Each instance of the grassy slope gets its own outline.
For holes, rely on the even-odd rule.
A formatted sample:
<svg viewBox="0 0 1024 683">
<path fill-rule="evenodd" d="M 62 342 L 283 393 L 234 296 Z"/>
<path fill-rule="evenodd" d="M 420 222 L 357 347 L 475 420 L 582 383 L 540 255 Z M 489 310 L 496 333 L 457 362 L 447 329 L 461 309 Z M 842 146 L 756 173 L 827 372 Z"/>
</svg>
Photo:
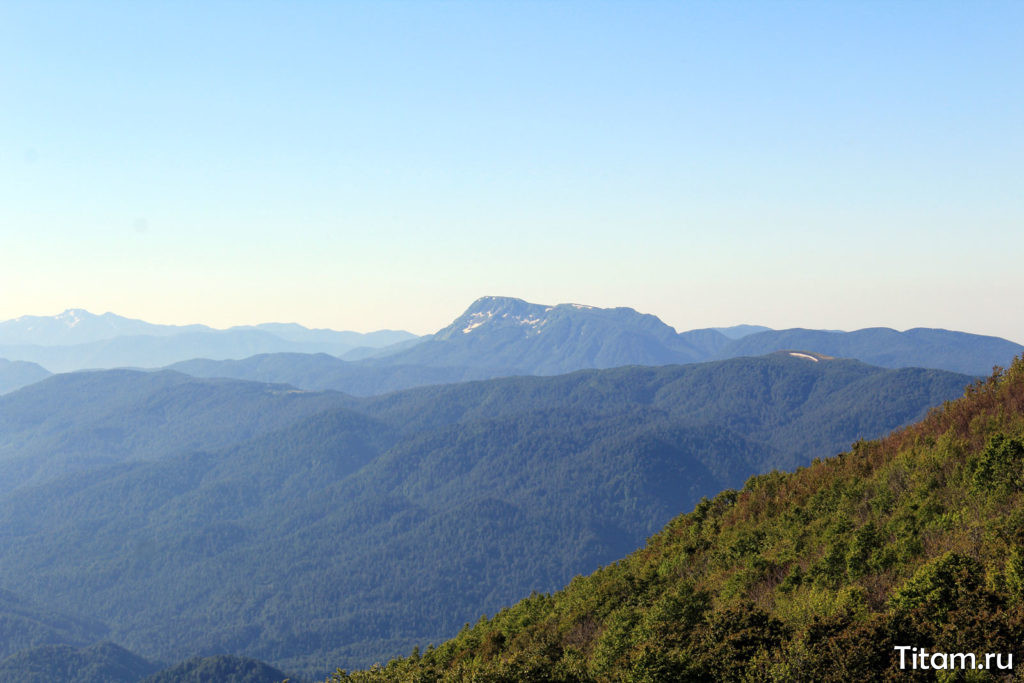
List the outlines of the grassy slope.
<svg viewBox="0 0 1024 683">
<path fill-rule="evenodd" d="M 1024 361 L 1023 357 L 916 424 L 878 441 L 856 443 L 851 451 L 788 474 L 774 473 L 751 478 L 741 491 L 726 491 L 672 521 L 643 548 L 552 595 L 535 595 L 472 626 L 441 646 L 361 672 L 336 674 L 335 681 L 472 680 L 481 681 L 568 680 L 907 680 L 898 669 L 894 645 L 912 645 L 939 652 L 1014 653 L 1019 664 L 1024 636 Z M 972 670 L 964 680 L 989 680 L 993 674 Z M 934 680 L 935 672 L 917 672 L 920 680 Z"/>
</svg>

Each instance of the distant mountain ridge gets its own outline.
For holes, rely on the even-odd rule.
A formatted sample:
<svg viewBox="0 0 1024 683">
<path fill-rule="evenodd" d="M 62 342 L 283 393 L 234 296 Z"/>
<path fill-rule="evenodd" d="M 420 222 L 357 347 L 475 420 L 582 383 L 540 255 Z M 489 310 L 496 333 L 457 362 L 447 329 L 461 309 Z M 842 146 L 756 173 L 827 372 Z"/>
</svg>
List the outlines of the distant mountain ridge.
<svg viewBox="0 0 1024 683">
<path fill-rule="evenodd" d="M 180 326 L 155 324 L 141 320 L 128 318 L 108 312 L 101 315 L 93 314 L 83 309 L 73 308 L 53 316 L 40 316 L 28 315 L 0 322 L 0 346 L 20 345 L 60 346 L 94 342 L 122 336 L 165 336 L 189 332 L 210 332 L 214 329 L 200 324 Z"/>
<path fill-rule="evenodd" d="M 433 335 L 418 337 L 407 332 L 381 331 L 364 334 L 310 329 L 295 324 L 269 323 L 218 330 L 199 325 L 177 327 L 156 325 L 112 315 L 94 316 L 77 308 L 50 318 L 28 316 L 0 323 L 0 358 L 33 362 L 54 373 L 89 368 L 130 367 L 148 368 L 167 367 L 202 377 L 223 377 L 287 383 L 303 389 L 333 389 L 357 395 L 373 395 L 417 386 L 519 375 L 554 375 L 583 369 L 641 365 L 683 364 L 769 353 L 780 350 L 802 350 L 859 360 L 884 367 L 926 367 L 984 376 L 996 365 L 1004 366 L 1024 351 L 1024 346 L 1001 338 L 939 329 L 916 328 L 902 332 L 886 328 L 870 328 L 851 332 L 803 329 L 773 330 L 757 325 L 696 329 L 680 333 L 655 316 L 624 307 L 604 309 L 580 304 L 543 305 L 511 297 L 487 296 L 474 301 L 464 313 Z M 38 344 L 42 340 L 80 343 Z M 4 381 L 0 371 L 0 392 Z"/>
<path fill-rule="evenodd" d="M 1016 355 L 1024 353 L 1024 346 L 1001 338 L 933 328 L 914 328 L 901 332 L 888 328 L 868 328 L 847 332 L 795 328 L 786 330 L 771 330 L 749 335 L 732 342 L 724 351 L 730 356 L 759 355 L 782 349 L 807 349 L 837 357 L 852 357 L 881 367 L 932 367 L 978 375 L 988 375 L 994 366 L 1007 367 Z"/>
<path fill-rule="evenodd" d="M 309 390 L 333 389 L 356 395 L 373 395 L 419 386 L 516 375 L 554 375 L 583 369 L 643 365 L 683 364 L 765 354 L 783 350 L 797 350 L 857 360 L 889 368 L 912 367 L 935 368 L 979 376 L 987 375 L 995 365 L 1005 366 L 1024 351 L 1024 346 L 996 337 L 920 328 L 899 332 L 884 327 L 849 332 L 798 329 L 774 330 L 746 324 L 724 329 L 698 329 L 679 333 L 656 317 L 627 308 L 602 309 L 578 304 L 540 305 L 513 298 L 489 296 L 478 299 L 451 324 L 413 345 L 383 350 L 374 357 L 352 362 L 328 356 L 309 357 L 268 354 L 226 362 L 197 359 L 173 365 L 173 369 L 201 377 L 224 377 L 286 383 Z"/>
<path fill-rule="evenodd" d="M 51 372 L 118 367 L 156 368 L 192 358 L 237 359 L 263 353 L 289 352 L 306 353 L 329 353 L 340 357 L 351 352 L 357 358 L 369 356 L 390 345 L 408 343 L 419 337 L 404 331 L 383 330 L 367 333 L 308 328 L 294 323 L 273 323 L 217 329 L 202 325 L 160 325 L 107 313 L 98 316 L 81 309 L 69 309 L 57 316 L 25 316 L 0 322 L 0 358 L 36 363 Z"/>
<path fill-rule="evenodd" d="M 929 367 L 977 375 L 988 375 L 994 365 L 1007 366 L 1024 346 L 1001 338 L 939 329 L 916 328 L 902 332 L 886 328 L 871 328 L 849 332 L 801 329 L 775 330 L 746 324 L 724 329 L 696 329 L 680 333 L 654 316 L 626 308 L 605 309 L 577 304 L 540 305 L 513 298 L 489 296 L 478 299 L 452 323 L 422 343 L 382 359 L 390 364 L 460 367 L 490 365 L 513 368 L 522 373 L 548 375 L 590 368 L 701 362 L 798 348 L 837 357 L 853 358 L 884 367 Z"/>
<path fill-rule="evenodd" d="M 49 377 L 51 373 L 44 368 L 37 364 L 25 361 L 10 361 L 0 357 L 0 394 L 7 393 Z"/>
</svg>

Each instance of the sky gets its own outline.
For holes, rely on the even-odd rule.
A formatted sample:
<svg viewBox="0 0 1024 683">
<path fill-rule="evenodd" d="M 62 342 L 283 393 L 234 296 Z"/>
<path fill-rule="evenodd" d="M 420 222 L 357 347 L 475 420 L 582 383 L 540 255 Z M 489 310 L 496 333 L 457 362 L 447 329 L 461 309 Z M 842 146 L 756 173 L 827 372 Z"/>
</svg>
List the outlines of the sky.
<svg viewBox="0 0 1024 683">
<path fill-rule="evenodd" d="M 1024 3 L 945 2 L 306 2 L 0 2 L 0 318 L 55 314 L 72 306 L 165 323 L 205 323 L 216 327 L 274 321 L 361 331 L 387 328 L 426 333 L 442 328 L 481 295 L 515 296 L 532 302 L 625 306 L 656 315 L 679 330 L 746 323 L 782 328 L 940 327 L 1024 339 Z"/>
</svg>

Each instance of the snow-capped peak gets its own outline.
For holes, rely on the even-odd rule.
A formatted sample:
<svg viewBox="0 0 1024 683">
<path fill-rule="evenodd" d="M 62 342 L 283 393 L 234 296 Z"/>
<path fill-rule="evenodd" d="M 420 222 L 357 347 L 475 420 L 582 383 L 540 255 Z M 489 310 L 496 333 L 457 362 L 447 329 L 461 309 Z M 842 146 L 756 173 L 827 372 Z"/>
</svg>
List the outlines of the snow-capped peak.
<svg viewBox="0 0 1024 683">
<path fill-rule="evenodd" d="M 62 313 L 54 317 L 69 327 L 76 327 L 89 313 L 83 309 L 67 309 Z"/>
</svg>

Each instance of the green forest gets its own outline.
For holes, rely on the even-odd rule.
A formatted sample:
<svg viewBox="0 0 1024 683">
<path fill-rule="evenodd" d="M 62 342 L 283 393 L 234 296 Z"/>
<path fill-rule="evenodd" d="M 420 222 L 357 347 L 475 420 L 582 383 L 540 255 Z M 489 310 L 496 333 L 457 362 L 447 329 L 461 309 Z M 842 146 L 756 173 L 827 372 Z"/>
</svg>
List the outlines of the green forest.
<svg viewBox="0 0 1024 683">
<path fill-rule="evenodd" d="M 633 551 L 674 516 L 724 489 L 740 487 L 750 475 L 809 463 L 812 455 L 833 456 L 861 436 L 879 436 L 922 417 L 930 407 L 961 394 L 972 378 L 938 370 L 878 368 L 851 360 L 811 360 L 777 354 L 694 365 L 591 370 L 553 377 L 520 377 L 424 388 L 364 399 L 233 380 L 201 380 L 170 372 L 111 371 L 57 376 L 0 398 L 0 471 L 11 490 L 0 496 L 0 615 L 0 659 L 46 644 L 82 647 L 108 640 L 150 661 L 173 663 L 199 655 L 232 653 L 262 660 L 294 676 L 325 677 L 338 667 L 361 668 L 456 634 L 464 623 L 511 604 L 534 591 L 550 592 Z"/>
<path fill-rule="evenodd" d="M 931 653 L 974 653 L 983 667 L 983 653 L 998 653 L 1019 663 L 1024 641 L 1024 358 L 1017 358 L 1010 367 L 968 387 L 964 396 L 930 412 L 922 421 L 879 440 L 859 441 L 843 453 L 788 473 L 775 472 L 751 477 L 741 489 L 724 491 L 673 520 L 639 550 L 551 594 L 536 593 L 509 608 L 465 626 L 455 638 L 360 672 L 337 671 L 331 681 L 699 681 L 995 680 L 1012 676 L 1007 669 L 932 670 L 900 668 L 900 647 L 915 647 Z"/>
</svg>

